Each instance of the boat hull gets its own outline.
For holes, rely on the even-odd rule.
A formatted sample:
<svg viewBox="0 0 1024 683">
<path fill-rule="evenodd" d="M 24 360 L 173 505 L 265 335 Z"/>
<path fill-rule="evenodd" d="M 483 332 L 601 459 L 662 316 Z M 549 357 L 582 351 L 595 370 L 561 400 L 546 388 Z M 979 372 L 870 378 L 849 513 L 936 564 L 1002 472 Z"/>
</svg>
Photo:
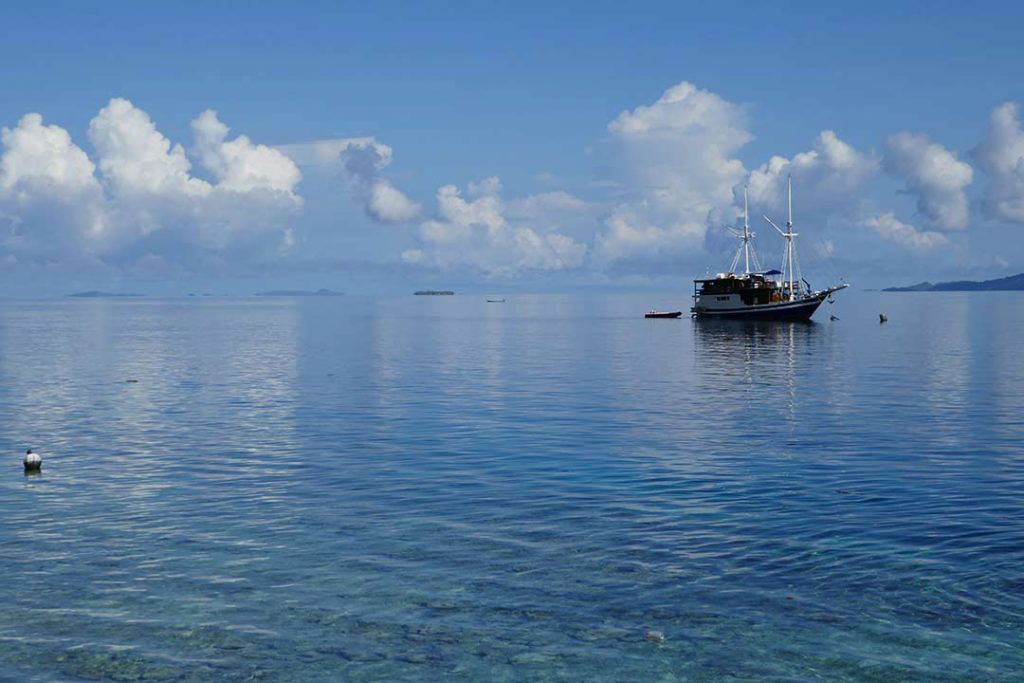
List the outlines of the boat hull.
<svg viewBox="0 0 1024 683">
<path fill-rule="evenodd" d="M 681 317 L 683 311 L 677 311 L 673 312 L 650 312 L 645 314 L 645 318 L 655 318 L 672 319 Z"/>
<path fill-rule="evenodd" d="M 721 318 L 746 319 L 796 321 L 808 321 L 827 296 L 827 293 L 823 292 L 815 296 L 800 300 L 771 303 L 759 305 L 744 305 L 739 307 L 725 308 L 707 308 L 695 306 L 691 311 L 695 318 Z"/>
</svg>

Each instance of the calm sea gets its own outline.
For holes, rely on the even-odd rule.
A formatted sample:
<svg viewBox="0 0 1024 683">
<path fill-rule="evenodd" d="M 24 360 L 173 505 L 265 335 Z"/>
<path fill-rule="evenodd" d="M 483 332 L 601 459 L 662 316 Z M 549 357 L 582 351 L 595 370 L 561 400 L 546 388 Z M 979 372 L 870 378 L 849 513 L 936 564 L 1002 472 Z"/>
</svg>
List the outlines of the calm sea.
<svg viewBox="0 0 1024 683">
<path fill-rule="evenodd" d="M 686 307 L 685 297 L 660 295 L 511 296 L 501 305 L 479 296 L 368 298 L 3 301 L 0 311 L 0 680 L 574 680 L 1019 680 L 1024 673 L 1024 295 L 1016 293 L 842 293 L 809 324 L 642 319 L 644 310 Z M 20 458 L 29 445 L 44 455 L 42 475 L 24 476 Z"/>
</svg>

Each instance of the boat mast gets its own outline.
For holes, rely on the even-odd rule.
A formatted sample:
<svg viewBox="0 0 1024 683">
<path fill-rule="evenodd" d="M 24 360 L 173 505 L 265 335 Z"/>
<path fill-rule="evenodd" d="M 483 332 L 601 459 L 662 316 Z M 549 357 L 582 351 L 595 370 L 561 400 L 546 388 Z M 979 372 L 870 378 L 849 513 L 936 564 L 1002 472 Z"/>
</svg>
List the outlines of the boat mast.
<svg viewBox="0 0 1024 683">
<path fill-rule="evenodd" d="M 791 174 L 788 178 L 788 209 L 787 232 L 787 251 L 788 265 L 789 283 L 790 301 L 794 295 L 793 278 L 794 274 L 793 265 L 793 240 L 794 235 L 792 231 L 792 191 Z"/>
<path fill-rule="evenodd" d="M 748 212 L 747 189 L 745 185 L 744 190 L 744 225 L 743 240 L 745 263 L 745 275 L 750 275 L 749 254 L 749 221 Z"/>
<path fill-rule="evenodd" d="M 760 266 L 756 252 L 752 247 L 751 242 L 756 233 L 750 232 L 747 193 L 747 188 L 744 186 L 744 223 L 742 231 L 728 227 L 725 229 L 741 241 L 741 246 L 736 250 L 728 272 L 736 272 L 742 254 L 744 261 L 744 268 L 743 275 L 750 276 L 752 264 L 756 272 L 760 272 Z"/>
<path fill-rule="evenodd" d="M 787 271 L 784 275 L 788 275 L 788 281 L 784 276 L 784 280 L 788 285 L 789 292 L 788 295 L 791 302 L 795 297 L 794 286 L 794 246 L 793 239 L 799 234 L 792 231 L 793 224 L 792 221 L 792 206 L 791 175 L 788 179 L 788 210 L 787 231 L 783 232 L 773 221 L 765 215 L 764 219 L 786 239 L 786 251 L 783 264 L 783 268 Z"/>
</svg>

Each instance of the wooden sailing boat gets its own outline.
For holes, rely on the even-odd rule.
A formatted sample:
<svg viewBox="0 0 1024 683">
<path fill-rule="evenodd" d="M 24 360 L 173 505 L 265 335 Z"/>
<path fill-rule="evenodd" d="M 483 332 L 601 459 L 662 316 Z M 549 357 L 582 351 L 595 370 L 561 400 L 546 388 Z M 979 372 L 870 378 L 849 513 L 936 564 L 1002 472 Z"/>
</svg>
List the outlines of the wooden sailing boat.
<svg viewBox="0 0 1024 683">
<path fill-rule="evenodd" d="M 798 234 L 793 231 L 792 212 L 792 186 L 790 177 L 788 192 L 788 218 L 785 232 L 765 215 L 765 219 L 787 242 L 781 270 L 760 271 L 756 255 L 750 243 L 753 236 L 749 229 L 746 188 L 744 192 L 744 231 L 734 233 L 742 242 L 727 273 L 720 273 L 713 278 L 695 279 L 692 314 L 696 318 L 749 318 L 779 320 L 809 320 L 821 303 L 833 293 L 849 286 L 845 283 L 822 290 L 814 290 L 800 274 L 794 239 Z M 742 254 L 744 261 L 744 271 L 740 274 L 735 272 Z"/>
</svg>

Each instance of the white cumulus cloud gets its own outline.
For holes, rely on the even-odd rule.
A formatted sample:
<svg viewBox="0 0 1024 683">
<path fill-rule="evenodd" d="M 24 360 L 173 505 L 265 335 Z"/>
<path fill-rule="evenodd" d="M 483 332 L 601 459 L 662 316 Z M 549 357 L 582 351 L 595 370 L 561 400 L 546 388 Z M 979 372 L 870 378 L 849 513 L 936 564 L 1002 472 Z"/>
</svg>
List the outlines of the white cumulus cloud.
<svg viewBox="0 0 1024 683">
<path fill-rule="evenodd" d="M 48 187 L 56 192 L 76 192 L 98 188 L 94 165 L 85 152 L 74 144 L 66 130 L 55 125 L 44 125 L 42 117 L 39 113 L 25 114 L 14 129 L 2 128 L 2 139 L 5 151 L 0 164 L 0 188 L 8 192 L 19 185 L 32 186 L 38 189 Z"/>
<path fill-rule="evenodd" d="M 370 215 L 383 222 L 409 222 L 421 213 L 422 206 L 411 199 L 384 179 L 378 179 L 370 187 L 367 209 Z"/>
<path fill-rule="evenodd" d="M 467 183 L 466 194 L 471 197 L 476 197 L 492 195 L 496 195 L 500 193 L 502 189 L 501 181 L 495 175 L 479 181 L 471 181 Z"/>
<path fill-rule="evenodd" d="M 939 144 L 930 141 L 927 136 L 901 132 L 888 137 L 885 142 L 885 165 L 888 170 L 906 182 L 908 190 L 917 197 L 917 209 L 933 229 L 944 231 L 960 230 L 967 227 L 969 217 L 968 202 L 965 189 L 973 181 L 973 171 L 970 165 L 957 159 L 956 155 Z"/>
<path fill-rule="evenodd" d="M 86 153 L 73 142 L 67 131 L 57 125 L 44 125 L 41 114 L 25 114 L 14 128 L 3 128 L 0 134 L 4 149 L 0 162 L 0 247 L 9 257 L 50 258 L 63 250 L 74 249 L 86 254 L 101 250 L 107 237 L 107 222 L 105 200 L 101 187 L 95 175 L 95 166 Z"/>
<path fill-rule="evenodd" d="M 247 192 L 257 189 L 265 189 L 286 193 L 293 197 L 296 185 L 301 181 L 302 175 L 294 162 L 279 150 L 260 144 L 254 144 L 246 135 L 240 135 L 230 141 L 226 139 L 230 129 L 219 120 L 215 111 L 207 109 L 191 123 L 200 162 L 215 176 L 219 188 L 239 192 Z"/>
<path fill-rule="evenodd" d="M 777 154 L 750 172 L 745 182 L 734 187 L 734 199 L 737 213 L 742 213 L 744 185 L 747 190 L 752 225 L 767 228 L 768 238 L 756 240 L 762 263 L 774 261 L 776 252 L 783 248 L 771 229 L 759 217 L 765 213 L 781 226 L 787 218 L 788 182 L 792 179 L 792 206 L 794 223 L 802 236 L 799 244 L 811 247 L 810 253 L 819 260 L 805 263 L 813 269 L 821 260 L 834 258 L 846 240 L 844 233 L 852 227 L 865 225 L 865 189 L 879 174 L 880 165 L 875 153 L 860 150 L 842 139 L 833 130 L 824 130 L 817 135 L 809 150 L 796 153 L 790 159 Z"/>
<path fill-rule="evenodd" d="M 928 250 L 947 243 L 948 239 L 944 234 L 934 231 L 920 231 L 908 224 L 902 222 L 895 217 L 893 213 L 887 213 L 876 217 L 872 217 L 864 220 L 864 225 L 874 230 L 877 235 L 886 240 L 917 250 Z"/>
<path fill-rule="evenodd" d="M 791 176 L 794 189 L 794 211 L 805 217 L 809 214 L 825 215 L 849 206 L 856 201 L 865 185 L 877 175 L 879 162 L 871 155 L 860 151 L 841 139 L 832 130 L 824 130 L 816 137 L 811 150 L 796 154 L 790 159 L 775 155 L 766 163 L 751 171 L 746 182 L 750 204 L 762 211 L 777 213 L 785 210 L 787 202 L 787 179 Z M 735 187 L 737 202 L 742 202 L 742 185 Z"/>
<path fill-rule="evenodd" d="M 124 195 L 205 196 L 212 188 L 209 182 L 190 176 L 191 165 L 181 144 L 174 144 L 159 132 L 147 113 L 123 98 L 113 98 L 90 123 L 88 135 L 100 158 L 99 169 L 114 193 Z"/>
<path fill-rule="evenodd" d="M 1019 108 L 1015 103 L 1007 102 L 993 109 L 990 116 L 989 127 L 985 140 L 972 151 L 973 158 L 986 174 L 989 181 L 985 192 L 984 205 L 987 215 L 997 219 L 1017 223 L 1024 223 L 1024 137 L 1019 116 Z"/>
<path fill-rule="evenodd" d="M 240 136 L 228 142 L 227 129 L 212 112 L 205 112 L 195 122 L 198 155 L 214 176 L 215 183 L 191 175 L 192 165 L 183 146 L 172 142 L 158 130 L 148 114 L 123 98 L 113 98 L 92 120 L 87 134 L 97 153 L 96 163 L 59 126 L 45 126 L 39 114 L 26 114 L 14 129 L 3 129 L 4 154 L 0 158 L 0 249 L 9 260 L 32 262 L 55 262 L 91 259 L 105 268 L 144 274 L 177 274 L 225 264 L 231 259 L 275 254 L 295 239 L 289 223 L 302 203 L 294 188 L 301 178 L 293 162 L 279 152 Z"/>
<path fill-rule="evenodd" d="M 745 176 L 743 164 L 732 155 L 753 138 L 747 129 L 742 108 L 709 91 L 700 89 L 688 82 L 682 82 L 665 91 L 655 103 L 623 112 L 609 124 L 611 181 L 627 195 L 611 211 L 595 244 L 595 259 L 601 266 L 628 259 L 676 255 L 701 248 L 710 219 L 719 212 L 728 211 L 733 198 L 732 190 Z"/>
<path fill-rule="evenodd" d="M 422 223 L 419 233 L 423 248 L 405 250 L 401 257 L 406 263 L 447 269 L 460 267 L 473 269 L 487 276 L 514 276 L 531 271 L 553 271 L 579 268 L 583 265 L 587 250 L 585 245 L 562 233 L 551 231 L 527 222 L 523 207 L 530 207 L 530 198 L 516 200 L 519 211 L 515 216 L 509 215 L 509 205 L 497 194 L 501 186 L 496 177 L 472 184 L 476 198 L 467 199 L 455 185 L 442 186 L 437 193 L 437 216 Z"/>
</svg>

